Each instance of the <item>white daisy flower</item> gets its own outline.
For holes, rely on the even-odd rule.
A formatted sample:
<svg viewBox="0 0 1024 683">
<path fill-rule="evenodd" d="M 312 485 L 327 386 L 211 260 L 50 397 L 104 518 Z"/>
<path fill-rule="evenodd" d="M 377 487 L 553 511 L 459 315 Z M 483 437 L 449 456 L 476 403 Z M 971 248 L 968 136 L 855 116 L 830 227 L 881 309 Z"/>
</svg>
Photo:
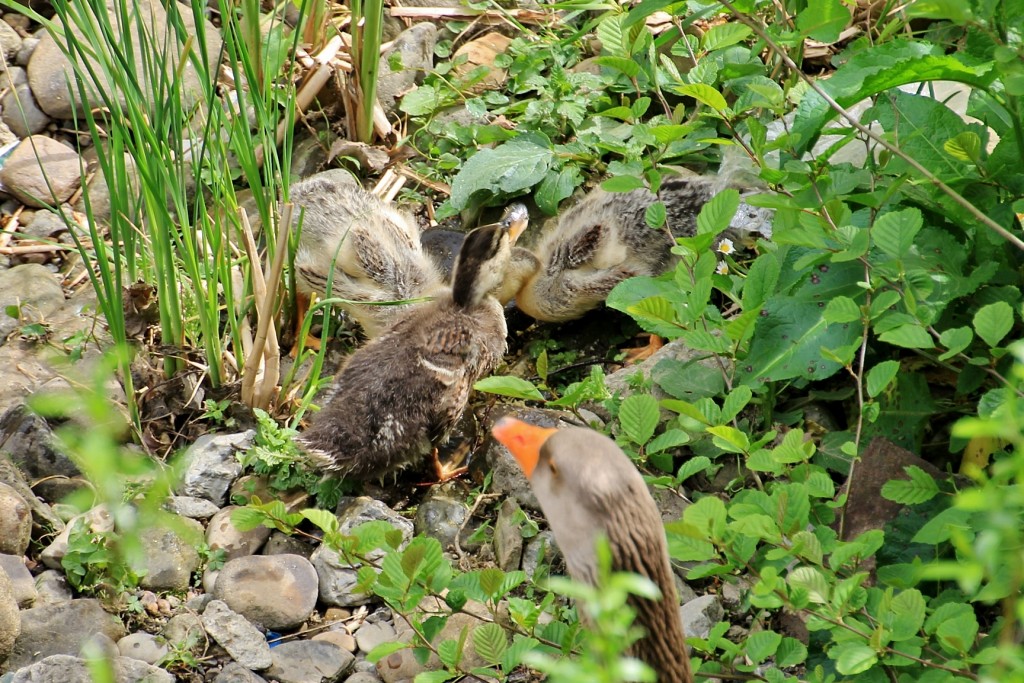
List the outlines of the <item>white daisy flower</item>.
<svg viewBox="0 0 1024 683">
<path fill-rule="evenodd" d="M 734 246 L 733 242 L 729 238 L 725 238 L 718 244 L 717 251 L 723 254 L 730 254 L 734 252 Z"/>
<path fill-rule="evenodd" d="M 729 273 L 729 265 L 724 261 L 720 261 L 716 268 L 716 273 L 724 275 Z"/>
</svg>

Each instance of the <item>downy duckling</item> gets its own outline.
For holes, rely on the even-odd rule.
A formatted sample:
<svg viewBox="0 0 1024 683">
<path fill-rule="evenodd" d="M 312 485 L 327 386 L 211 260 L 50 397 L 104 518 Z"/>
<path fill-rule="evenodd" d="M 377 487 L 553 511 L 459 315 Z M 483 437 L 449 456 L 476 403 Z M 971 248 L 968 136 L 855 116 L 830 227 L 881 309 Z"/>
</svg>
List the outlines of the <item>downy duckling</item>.
<svg viewBox="0 0 1024 683">
<path fill-rule="evenodd" d="M 515 213 L 500 223 L 478 228 L 468 233 L 457 257 L 451 286 L 433 300 L 402 313 L 389 330 L 352 354 L 335 380 L 333 396 L 298 440 L 319 469 L 354 479 L 376 479 L 395 472 L 429 454 L 434 444 L 445 440 L 466 407 L 473 383 L 497 366 L 505 352 L 507 331 L 503 308 L 493 294 L 503 281 L 514 241 L 525 226 L 525 220 L 515 221 Z"/>
<path fill-rule="evenodd" d="M 419 298 L 432 295 L 443 288 L 443 279 L 436 265 L 423 251 L 420 241 L 420 230 L 410 216 L 363 189 L 349 173 L 340 168 L 311 176 L 293 185 L 290 192 L 291 200 L 305 212 L 294 264 L 297 284 L 302 291 L 325 296 L 332 267 L 331 295 L 354 303 L 341 303 L 341 307 L 360 324 L 368 339 L 380 335 L 404 306 L 375 306 L 357 302 L 380 302 Z"/>
<path fill-rule="evenodd" d="M 676 263 L 671 251 L 675 238 L 696 234 L 696 219 L 702 207 L 726 185 L 716 176 L 672 176 L 664 179 L 657 197 L 645 188 L 623 193 L 613 193 L 597 188 L 560 216 L 555 226 L 542 235 L 530 254 L 517 247 L 504 291 L 513 290 L 517 307 L 537 320 L 551 322 L 572 320 L 601 305 L 615 285 L 631 276 L 658 276 Z M 737 232 L 770 234 L 770 210 L 754 207 L 742 201 L 729 230 Z M 665 204 L 667 213 L 666 229 L 652 229 L 646 225 L 645 215 L 649 206 L 659 200 Z"/>
</svg>

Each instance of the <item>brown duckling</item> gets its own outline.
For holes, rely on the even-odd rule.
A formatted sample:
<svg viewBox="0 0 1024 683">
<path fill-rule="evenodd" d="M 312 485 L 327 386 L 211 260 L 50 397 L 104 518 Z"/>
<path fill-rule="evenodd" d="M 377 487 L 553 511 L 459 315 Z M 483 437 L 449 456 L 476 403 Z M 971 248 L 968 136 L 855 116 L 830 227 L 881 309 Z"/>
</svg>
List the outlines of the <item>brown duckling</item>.
<svg viewBox="0 0 1024 683">
<path fill-rule="evenodd" d="M 325 296 L 332 269 L 331 296 L 353 302 L 339 305 L 361 325 L 367 337 L 372 338 L 381 334 L 400 311 L 402 306 L 373 306 L 358 302 L 380 302 L 419 298 L 434 294 L 443 287 L 443 279 L 433 260 L 424 253 L 420 241 L 420 230 L 411 217 L 363 189 L 350 174 L 340 168 L 307 177 L 291 187 L 290 196 L 293 202 L 304 210 L 302 229 L 294 263 L 297 284 L 302 291 Z"/>
<path fill-rule="evenodd" d="M 693 680 L 661 516 L 640 474 L 630 460 L 612 440 L 590 429 L 572 427 L 561 429 L 540 428 L 506 416 L 493 427 L 493 434 L 514 456 L 527 476 L 565 559 L 569 573 L 576 580 L 593 584 L 597 577 L 596 541 L 602 536 L 607 538 L 612 554 L 612 569 L 640 574 L 655 583 L 661 591 L 661 599 L 655 600 L 633 596 L 628 600 L 646 634 L 632 646 L 630 654 L 644 661 L 655 670 L 659 683 L 689 683 Z"/>
<path fill-rule="evenodd" d="M 395 472 L 428 454 L 433 444 L 444 440 L 463 413 L 474 381 L 497 366 L 505 352 L 507 331 L 503 308 L 492 293 L 502 284 L 514 241 L 525 224 L 505 221 L 468 232 L 457 258 L 451 286 L 432 301 L 407 310 L 386 332 L 352 354 L 334 382 L 333 397 L 313 419 L 310 427 L 299 438 L 300 445 L 310 453 L 319 469 L 356 479 L 376 479 Z"/>
<path fill-rule="evenodd" d="M 555 226 L 543 234 L 533 249 L 533 259 L 523 255 L 513 260 L 506 289 L 515 289 L 516 306 L 537 320 L 552 322 L 572 320 L 601 305 L 615 285 L 628 278 L 641 275 L 656 276 L 668 270 L 676 261 L 670 250 L 676 237 L 695 235 L 696 219 L 701 207 L 726 186 L 717 176 L 676 176 L 664 179 L 657 197 L 645 188 L 624 193 L 611 193 L 597 188 L 560 216 Z M 729 229 L 744 233 L 769 230 L 771 212 L 742 202 Z M 666 230 L 654 230 L 647 226 L 645 216 L 648 207 L 659 199 L 665 204 L 667 212 Z"/>
</svg>

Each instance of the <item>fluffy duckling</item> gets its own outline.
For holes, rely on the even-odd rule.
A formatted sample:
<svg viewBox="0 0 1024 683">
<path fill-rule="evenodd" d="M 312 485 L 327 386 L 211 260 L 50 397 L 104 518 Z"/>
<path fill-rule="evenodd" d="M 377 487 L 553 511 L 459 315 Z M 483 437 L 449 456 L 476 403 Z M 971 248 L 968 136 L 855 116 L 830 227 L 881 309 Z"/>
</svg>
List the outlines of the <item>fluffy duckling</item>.
<svg viewBox="0 0 1024 683">
<path fill-rule="evenodd" d="M 556 322 L 572 320 L 601 305 L 611 290 L 621 281 L 634 276 L 656 276 L 668 270 L 676 261 L 670 250 L 676 236 L 693 236 L 696 232 L 696 218 L 704 204 L 726 185 L 715 176 L 678 176 L 665 179 L 657 197 L 645 188 L 624 193 L 611 193 L 597 188 L 560 216 L 556 225 L 541 236 L 531 255 L 519 253 L 513 260 L 505 290 L 515 290 L 516 305 L 527 314 L 541 321 Z M 769 230 L 770 212 L 742 202 L 729 230 L 746 233 Z M 647 208 L 659 199 L 667 206 L 666 229 L 654 230 L 646 226 L 645 215 Z"/>
<path fill-rule="evenodd" d="M 659 683 L 692 683 L 693 677 L 686 649 L 685 638 L 661 515 L 642 477 L 629 458 L 612 440 L 590 429 L 580 428 L 551 429 L 534 426 L 506 416 L 492 430 L 496 439 L 509 449 L 526 475 L 563 554 L 570 574 L 576 580 L 593 584 L 599 574 L 595 547 L 599 537 L 606 537 L 612 552 L 612 570 L 633 572 L 645 576 L 660 588 L 661 599 L 652 599 L 630 596 L 629 603 L 637 613 L 637 623 L 645 629 L 645 635 L 632 646 L 631 653 L 654 668 Z"/>
<path fill-rule="evenodd" d="M 302 291 L 324 295 L 333 268 L 331 296 L 354 302 L 380 302 L 419 298 L 433 294 L 443 287 L 443 279 L 434 262 L 423 251 L 420 241 L 420 231 L 411 217 L 363 189 L 349 173 L 338 168 L 309 177 L 291 186 L 291 200 L 305 212 L 294 264 L 297 284 Z M 361 325 L 368 338 L 379 336 L 401 310 L 401 306 L 375 306 L 362 303 L 347 303 L 340 306 Z"/>
<path fill-rule="evenodd" d="M 434 300 L 411 309 L 400 316 L 386 333 L 370 342 L 350 356 L 335 381 L 333 396 L 298 440 L 320 469 L 355 479 L 374 479 L 393 473 L 428 454 L 433 444 L 446 438 L 463 413 L 474 381 L 497 366 L 506 350 L 507 329 L 502 306 L 493 295 L 503 281 L 514 241 L 526 222 L 506 219 L 502 223 L 481 227 L 468 233 L 457 257 L 451 286 Z"/>
</svg>

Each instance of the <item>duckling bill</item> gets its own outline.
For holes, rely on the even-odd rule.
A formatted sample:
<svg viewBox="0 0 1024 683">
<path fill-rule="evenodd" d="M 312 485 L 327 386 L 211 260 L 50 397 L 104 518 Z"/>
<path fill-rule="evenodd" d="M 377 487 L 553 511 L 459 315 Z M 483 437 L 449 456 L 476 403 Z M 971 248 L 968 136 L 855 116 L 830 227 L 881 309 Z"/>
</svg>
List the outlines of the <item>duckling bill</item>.
<svg viewBox="0 0 1024 683">
<path fill-rule="evenodd" d="M 403 312 L 389 329 L 351 355 L 335 380 L 333 395 L 298 440 L 320 470 L 354 479 L 376 479 L 395 472 L 427 456 L 436 442 L 444 441 L 465 410 L 473 383 L 498 365 L 507 349 L 504 311 L 494 294 L 504 280 L 514 241 L 526 224 L 512 218 L 476 229 L 467 235 L 457 257 L 451 285 L 432 301 Z"/>
</svg>

